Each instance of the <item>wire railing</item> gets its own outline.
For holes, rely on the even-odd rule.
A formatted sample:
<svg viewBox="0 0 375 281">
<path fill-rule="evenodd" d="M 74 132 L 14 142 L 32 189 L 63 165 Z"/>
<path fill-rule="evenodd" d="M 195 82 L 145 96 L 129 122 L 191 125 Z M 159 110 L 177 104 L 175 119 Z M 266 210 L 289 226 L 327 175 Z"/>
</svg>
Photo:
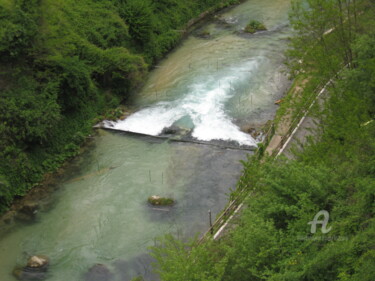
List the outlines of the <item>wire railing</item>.
<svg viewBox="0 0 375 281">
<path fill-rule="evenodd" d="M 239 181 L 244 187 L 238 191 L 233 199 L 229 203 L 227 206 L 220 214 L 214 222 L 204 234 L 200 238 L 197 243 L 200 244 L 207 240 L 212 238 L 216 239 L 227 224 L 228 222 L 233 216 L 242 206 L 244 199 L 248 197 L 251 193 L 251 189 L 244 183 L 241 176 Z M 264 135 L 262 143 L 263 146 L 268 144 L 275 130 L 273 122 L 267 131 Z"/>
<path fill-rule="evenodd" d="M 209 239 L 213 238 L 214 239 L 218 238 L 220 233 L 227 226 L 228 222 L 234 215 L 242 206 L 245 198 L 251 195 L 251 189 L 245 185 L 246 187 L 239 191 L 235 198 L 229 202 L 228 206 L 224 209 L 214 222 L 204 234 L 200 238 L 197 243 L 199 244 L 203 243 Z M 285 135 L 284 134 L 281 141 L 278 145 L 271 156 L 276 158 L 278 153 L 292 134 L 301 120 L 309 111 L 315 102 L 322 92 L 327 86 L 331 81 L 330 79 L 326 84 L 321 83 L 317 86 L 313 92 L 315 94 L 311 96 L 297 113 L 291 123 Z M 260 153 L 262 154 L 261 149 L 265 149 L 268 145 L 275 133 L 275 126 L 273 122 L 265 134 L 262 142 L 255 154 Z M 239 183 L 243 183 L 241 178 Z"/>
</svg>

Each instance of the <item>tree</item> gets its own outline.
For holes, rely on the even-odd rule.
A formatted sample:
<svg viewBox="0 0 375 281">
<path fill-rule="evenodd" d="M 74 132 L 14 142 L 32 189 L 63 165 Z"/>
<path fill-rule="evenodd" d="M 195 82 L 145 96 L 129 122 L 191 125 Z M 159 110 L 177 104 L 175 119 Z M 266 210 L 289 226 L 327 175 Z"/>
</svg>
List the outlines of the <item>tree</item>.
<svg viewBox="0 0 375 281">
<path fill-rule="evenodd" d="M 0 96 L 2 102 L 0 104 L 0 124 L 4 125 L 0 129 L 0 135 L 2 136 L 3 144 L 21 145 L 23 143 L 29 144 L 42 142 L 48 138 L 48 132 L 57 122 L 60 118 L 60 107 L 57 103 L 58 84 L 51 82 L 40 86 L 32 77 L 20 77 L 17 81 L 18 87 L 1 93 Z"/>
<path fill-rule="evenodd" d="M 142 0 L 128 0 L 124 2 L 120 10 L 120 14 L 121 16 L 129 27 L 129 33 L 134 40 L 139 44 L 143 46 L 149 41 L 152 33 L 153 25 L 153 13 L 151 6 L 151 2 Z"/>
<path fill-rule="evenodd" d="M 18 57 L 27 55 L 28 51 L 32 47 L 33 41 L 37 33 L 37 25 L 35 21 L 35 16 L 31 13 L 26 10 L 21 9 L 21 7 L 17 6 L 12 10 L 6 8 L 0 4 L 0 26 L 2 27 L 0 30 L 0 61 L 8 61 L 11 59 L 20 58 Z"/>
<path fill-rule="evenodd" d="M 295 35 L 292 40 L 292 50 L 288 53 L 292 59 L 291 63 L 292 69 L 308 68 L 313 69 L 322 75 L 327 77 L 335 75 L 340 67 L 346 65 L 353 67 L 354 57 L 352 45 L 355 39 L 356 30 L 358 30 L 360 25 L 358 18 L 359 10 L 364 6 L 366 1 L 350 0 L 345 1 L 339 0 L 307 0 L 309 1 L 294 0 L 292 3 L 292 11 L 290 15 L 290 20 L 295 31 Z"/>
</svg>

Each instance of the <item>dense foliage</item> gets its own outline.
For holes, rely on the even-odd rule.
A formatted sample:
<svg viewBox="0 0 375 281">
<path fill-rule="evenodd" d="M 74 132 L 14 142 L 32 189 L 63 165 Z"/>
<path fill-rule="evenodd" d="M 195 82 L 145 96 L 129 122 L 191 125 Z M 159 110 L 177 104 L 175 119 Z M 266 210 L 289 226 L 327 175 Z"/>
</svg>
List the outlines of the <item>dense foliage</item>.
<svg viewBox="0 0 375 281">
<path fill-rule="evenodd" d="M 150 65 L 160 58 L 178 42 L 188 21 L 208 9 L 214 9 L 238 1 L 207 0 L 203 1 L 163 0 L 33 0 L 0 0 L 0 213 L 8 206 L 14 196 L 22 195 L 47 172 L 55 170 L 66 158 L 74 156 L 93 125 L 93 119 L 110 108 L 118 105 L 120 101 L 125 101 L 129 94 L 141 85 Z"/>
<path fill-rule="evenodd" d="M 162 238 L 159 245 L 152 250 L 158 262 L 156 266 L 163 280 L 298 280 L 315 281 L 350 280 L 367 281 L 374 280 L 375 272 L 375 123 L 374 119 L 375 105 L 375 38 L 373 17 L 374 11 L 372 1 L 309 0 L 296 2 L 291 17 L 297 35 L 292 41 L 291 62 L 295 70 L 303 68 L 310 77 L 326 80 L 335 74 L 335 79 L 323 108 L 316 108 L 317 117 L 321 120 L 316 139 L 310 141 L 293 161 L 283 158 L 258 160 L 251 158 L 244 164 L 245 170 L 239 188 L 251 188 L 253 195 L 246 200 L 246 206 L 237 222 L 237 227 L 219 242 L 211 242 L 203 245 L 185 244 L 170 237 Z M 316 233 L 312 233 L 310 222 L 321 209 L 329 212 L 328 233 L 322 233 L 318 223 Z M 349 63 L 348 68 L 336 74 L 342 67 Z M 338 28 L 329 33 L 323 34 L 332 27 Z"/>
</svg>

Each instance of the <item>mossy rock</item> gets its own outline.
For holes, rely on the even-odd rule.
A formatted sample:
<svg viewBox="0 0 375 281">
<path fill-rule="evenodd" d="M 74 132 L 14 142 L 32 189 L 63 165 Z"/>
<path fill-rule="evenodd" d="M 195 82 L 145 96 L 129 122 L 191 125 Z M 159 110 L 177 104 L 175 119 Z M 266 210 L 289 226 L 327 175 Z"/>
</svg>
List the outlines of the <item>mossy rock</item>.
<svg viewBox="0 0 375 281">
<path fill-rule="evenodd" d="M 174 204 L 176 202 L 171 198 L 162 197 L 155 195 L 148 197 L 148 201 L 151 205 L 156 206 L 170 206 Z"/>
<path fill-rule="evenodd" d="M 48 257 L 43 255 L 38 255 L 40 256 L 32 256 L 28 259 L 27 266 L 28 267 L 33 268 L 37 268 L 46 269 L 48 266 L 50 262 L 49 258 Z"/>
<path fill-rule="evenodd" d="M 255 20 L 251 20 L 247 25 L 245 28 L 245 32 L 253 34 L 254 33 L 258 31 L 260 31 L 267 30 L 267 29 L 264 24 L 260 22 Z"/>
<path fill-rule="evenodd" d="M 84 280 L 87 281 L 111 281 L 114 279 L 114 275 L 109 269 L 106 265 L 102 264 L 94 264 L 96 265 L 92 266 L 84 276 Z"/>
<path fill-rule="evenodd" d="M 13 275 L 19 280 L 25 281 L 28 280 L 43 280 L 47 279 L 47 273 L 50 261 L 48 257 L 43 255 L 40 255 L 36 256 L 32 256 L 28 259 L 27 264 L 27 265 L 21 268 L 18 267 L 13 270 Z"/>
</svg>

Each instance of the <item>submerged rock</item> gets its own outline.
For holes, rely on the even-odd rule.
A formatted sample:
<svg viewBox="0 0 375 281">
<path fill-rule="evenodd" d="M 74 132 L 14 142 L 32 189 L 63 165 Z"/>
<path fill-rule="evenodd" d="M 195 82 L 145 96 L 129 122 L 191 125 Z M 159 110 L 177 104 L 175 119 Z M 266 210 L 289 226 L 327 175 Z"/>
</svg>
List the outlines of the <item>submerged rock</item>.
<svg viewBox="0 0 375 281">
<path fill-rule="evenodd" d="M 19 280 L 24 281 L 30 281 L 45 280 L 47 277 L 47 272 L 41 272 L 37 270 L 30 268 L 18 268 L 13 271 L 13 275 Z"/>
<path fill-rule="evenodd" d="M 199 38 L 207 39 L 211 38 L 211 33 L 208 31 L 205 30 L 200 32 L 197 34 L 198 39 Z"/>
<path fill-rule="evenodd" d="M 215 16 L 214 18 L 216 19 L 216 23 L 222 26 L 226 27 L 230 27 L 238 22 L 238 19 L 235 17 L 229 17 Z"/>
<path fill-rule="evenodd" d="M 91 267 L 87 273 L 85 275 L 84 280 L 87 281 L 109 281 L 113 280 L 114 276 L 111 272 L 106 265 L 102 264 L 95 264 L 95 265 Z"/>
<path fill-rule="evenodd" d="M 40 207 L 38 203 L 32 202 L 26 202 L 22 207 L 17 213 L 16 217 L 18 220 L 27 221 L 31 221 L 35 220 L 36 216 L 37 213 Z"/>
<path fill-rule="evenodd" d="M 171 198 L 162 197 L 155 195 L 148 197 L 148 201 L 151 205 L 156 206 L 170 206 L 174 204 L 175 203 L 173 199 Z"/>
<path fill-rule="evenodd" d="M 165 128 L 162 130 L 161 135 L 168 136 L 168 137 L 171 136 L 175 137 L 180 136 L 184 136 L 188 134 L 191 130 L 189 129 L 183 128 L 177 125 L 172 125 L 172 126 Z"/>
<path fill-rule="evenodd" d="M 18 279 L 23 281 L 40 280 L 45 280 L 47 277 L 47 272 L 49 264 L 49 258 L 45 256 L 39 255 L 37 256 L 33 256 L 29 258 L 26 266 L 22 268 L 17 268 L 13 271 L 13 275 Z"/>
<path fill-rule="evenodd" d="M 158 276 L 152 269 L 152 264 L 157 261 L 147 253 L 143 253 L 139 255 L 125 260 L 121 259 L 117 260 L 113 263 L 114 269 L 116 273 L 118 280 L 129 281 L 157 280 L 159 280 Z"/>
<path fill-rule="evenodd" d="M 163 129 L 162 134 L 173 135 L 178 134 L 181 130 L 181 128 L 177 126 L 173 125 L 169 127 Z"/>
</svg>

